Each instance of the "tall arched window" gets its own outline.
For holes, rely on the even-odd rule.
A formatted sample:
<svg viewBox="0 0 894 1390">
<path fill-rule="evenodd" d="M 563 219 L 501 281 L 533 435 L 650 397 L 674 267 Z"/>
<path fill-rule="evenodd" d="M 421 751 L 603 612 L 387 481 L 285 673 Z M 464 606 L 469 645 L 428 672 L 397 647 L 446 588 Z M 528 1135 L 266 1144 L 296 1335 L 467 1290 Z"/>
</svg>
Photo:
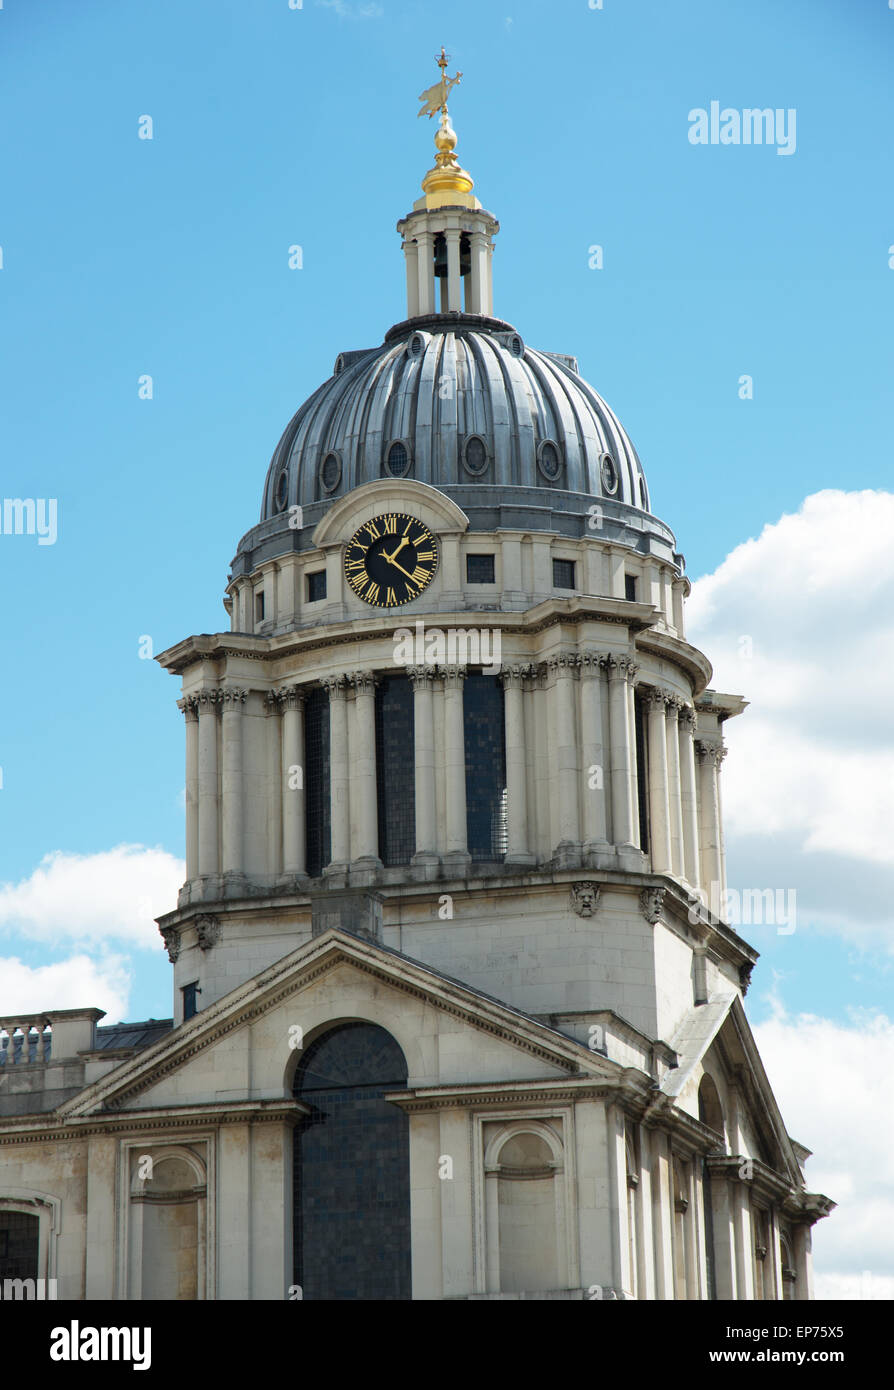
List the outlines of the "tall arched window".
<svg viewBox="0 0 894 1390">
<path fill-rule="evenodd" d="M 400 1047 L 386 1030 L 362 1021 L 334 1027 L 310 1043 L 296 1073 L 293 1095 L 311 1108 L 296 1128 L 294 1146 L 294 1278 L 306 1300 L 396 1300 L 411 1298 L 408 1118 L 405 1113 L 382 1098 L 386 1092 L 407 1087 L 407 1066 Z"/>
<path fill-rule="evenodd" d="M 306 859 L 308 875 L 318 877 L 331 858 L 330 801 L 330 713 L 329 696 L 324 689 L 313 689 L 308 696 L 305 705 Z"/>
<path fill-rule="evenodd" d="M 0 1279 L 36 1279 L 39 1274 L 39 1217 L 26 1211 L 0 1210 Z"/>
<path fill-rule="evenodd" d="M 415 851 L 415 762 L 413 756 L 415 729 L 413 687 L 405 674 L 384 675 L 378 683 L 375 694 L 375 714 L 379 855 L 385 866 L 408 864 Z"/>
</svg>

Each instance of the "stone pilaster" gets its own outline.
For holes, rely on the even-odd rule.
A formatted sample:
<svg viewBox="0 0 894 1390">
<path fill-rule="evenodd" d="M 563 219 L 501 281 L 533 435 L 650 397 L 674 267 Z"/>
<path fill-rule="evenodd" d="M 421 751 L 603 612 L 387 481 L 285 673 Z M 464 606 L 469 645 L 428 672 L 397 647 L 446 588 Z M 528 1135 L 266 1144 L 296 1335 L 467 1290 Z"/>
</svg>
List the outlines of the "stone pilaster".
<svg viewBox="0 0 894 1390">
<path fill-rule="evenodd" d="M 330 802 L 331 856 L 330 863 L 324 869 L 324 875 L 330 878 L 342 878 L 346 876 L 350 857 L 350 836 L 348 746 L 348 735 L 346 697 L 346 676 L 341 674 L 322 679 L 322 685 L 328 692 L 330 704 Z"/>
<path fill-rule="evenodd" d="M 227 688 L 220 691 L 221 723 L 222 727 L 221 816 L 222 870 L 229 880 L 229 889 L 237 889 L 244 878 L 244 838 L 243 831 L 244 809 L 243 764 L 243 742 L 242 733 L 243 709 L 247 693 L 244 689 Z"/>
<path fill-rule="evenodd" d="M 603 710 L 605 657 L 595 652 L 583 652 L 580 657 L 580 705 L 582 740 L 583 814 L 582 834 L 584 854 L 604 853 L 608 849 L 607 832 L 606 800 L 608 789 L 608 773 L 603 733 Z"/>
<path fill-rule="evenodd" d="M 646 704 L 648 715 L 650 840 L 651 863 L 653 872 L 666 873 L 671 871 L 671 848 L 669 828 L 668 776 L 666 720 L 666 692 L 658 689 L 652 689 L 646 692 Z"/>
<path fill-rule="evenodd" d="M 184 698 L 177 702 L 184 716 L 185 724 L 186 758 L 185 816 L 186 822 L 186 878 L 187 882 L 197 877 L 199 857 L 199 780 L 198 713 L 195 698 Z"/>
<path fill-rule="evenodd" d="M 668 699 L 666 706 L 666 729 L 668 788 L 669 828 L 672 873 L 681 879 L 684 875 L 683 813 L 682 808 L 680 754 L 679 717 L 684 703 L 678 698 L 673 696 Z"/>
<path fill-rule="evenodd" d="M 434 877 L 440 860 L 437 848 L 436 799 L 436 769 L 433 684 L 437 669 L 431 666 L 412 666 L 407 669 L 414 693 L 415 811 L 415 852 L 412 860 L 415 876 L 422 878 Z"/>
<path fill-rule="evenodd" d="M 198 717 L 198 778 L 199 790 L 198 823 L 198 872 L 200 876 L 217 875 L 220 869 L 219 823 L 218 746 L 218 719 L 219 693 L 215 688 L 199 691 L 196 697 Z"/>
<path fill-rule="evenodd" d="M 550 743 L 550 768 L 551 836 L 554 860 L 562 867 L 578 867 L 581 861 L 580 806 L 580 778 L 575 711 L 575 687 L 578 659 L 576 654 L 562 654 L 549 658 L 545 664 L 549 673 L 547 690 L 548 732 Z"/>
<path fill-rule="evenodd" d="M 631 771 L 635 756 L 631 743 L 628 707 L 628 682 L 632 684 L 637 668 L 627 657 L 610 655 L 606 659 L 609 682 L 609 699 L 611 758 L 610 776 L 612 817 L 611 836 L 613 844 L 629 850 L 635 849 L 633 824 L 635 803 L 631 799 Z"/>
<path fill-rule="evenodd" d="M 280 769 L 282 810 L 282 872 L 288 876 L 306 874 L 306 818 L 304 705 L 306 692 L 298 685 L 277 691 L 277 703 L 282 718 L 281 765 Z"/>
<path fill-rule="evenodd" d="M 444 768 L 446 783 L 446 832 L 444 864 L 460 873 L 464 873 L 470 863 L 467 835 L 465 756 L 465 735 L 463 695 L 465 667 L 441 667 L 443 682 L 442 696 L 444 711 Z"/>
<path fill-rule="evenodd" d="M 697 739 L 694 746 L 698 764 L 698 807 L 700 850 L 700 870 L 702 889 L 707 895 L 708 906 L 717 914 L 722 904 L 723 874 L 718 775 L 724 751 L 720 743 Z"/>
<path fill-rule="evenodd" d="M 370 672 L 353 672 L 349 679 L 354 691 L 352 716 L 349 720 L 350 763 L 349 768 L 349 803 L 351 810 L 351 840 L 352 882 L 360 875 L 373 874 L 382 867 L 378 854 L 378 824 L 375 735 L 375 699 L 376 677 Z"/>
</svg>

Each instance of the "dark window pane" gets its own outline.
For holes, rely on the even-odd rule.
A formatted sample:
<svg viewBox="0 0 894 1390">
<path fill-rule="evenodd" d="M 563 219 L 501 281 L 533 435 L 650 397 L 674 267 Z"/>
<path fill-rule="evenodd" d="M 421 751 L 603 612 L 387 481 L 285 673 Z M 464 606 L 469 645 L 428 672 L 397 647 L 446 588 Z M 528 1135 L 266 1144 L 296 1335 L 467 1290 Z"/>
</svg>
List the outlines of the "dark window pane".
<svg viewBox="0 0 894 1390">
<path fill-rule="evenodd" d="M 407 1087 L 407 1067 L 400 1047 L 386 1031 L 368 1023 L 352 1023 L 331 1030 L 310 1044 L 295 1077 L 294 1095 L 312 1108 L 295 1129 L 294 1218 L 295 1282 L 301 1286 L 304 1300 L 395 1300 L 411 1298 L 408 1116 L 382 1097 L 386 1092 Z"/>
<path fill-rule="evenodd" d="M 468 850 L 473 859 L 500 859 L 506 854 L 506 785 L 503 688 L 497 677 L 477 673 L 467 675 L 464 684 L 464 714 Z"/>
<path fill-rule="evenodd" d="M 648 853 L 649 843 L 648 786 L 647 779 L 648 775 L 646 757 L 646 714 L 641 696 L 635 694 L 635 739 L 636 777 L 640 841 L 640 848 Z"/>
<path fill-rule="evenodd" d="M 330 717 L 328 692 L 323 689 L 312 690 L 305 703 L 306 862 L 308 875 L 318 877 L 331 858 L 330 810 Z"/>
<path fill-rule="evenodd" d="M 307 574 L 307 598 L 308 602 L 314 602 L 325 599 L 327 593 L 326 570 L 321 570 Z"/>
<path fill-rule="evenodd" d="M 198 989 L 198 982 L 193 982 L 182 988 L 183 1008 L 183 1016 L 184 1022 L 195 1016 L 198 1011 L 198 1001 L 197 997 Z"/>
<path fill-rule="evenodd" d="M 553 587 L 573 590 L 575 587 L 575 562 L 569 560 L 553 559 Z"/>
<path fill-rule="evenodd" d="M 467 583 L 486 584 L 495 583 L 495 557 L 491 554 L 468 554 L 466 558 L 467 578 Z"/>
<path fill-rule="evenodd" d="M 39 1243 L 39 1218 L 35 1215 L 11 1211 L 0 1211 L 0 1279 L 38 1279 Z"/>
<path fill-rule="evenodd" d="M 379 854 L 384 865 L 408 864 L 415 851 L 415 805 L 414 700 L 411 680 L 403 675 L 385 676 L 377 688 L 375 705 Z"/>
<path fill-rule="evenodd" d="M 387 458 L 387 466 L 390 473 L 395 476 L 404 476 L 408 469 L 408 456 L 406 448 L 402 442 L 396 441 L 389 447 Z"/>
<path fill-rule="evenodd" d="M 625 574 L 625 598 L 630 601 L 637 601 L 637 581 L 636 576 L 629 574 Z"/>
</svg>

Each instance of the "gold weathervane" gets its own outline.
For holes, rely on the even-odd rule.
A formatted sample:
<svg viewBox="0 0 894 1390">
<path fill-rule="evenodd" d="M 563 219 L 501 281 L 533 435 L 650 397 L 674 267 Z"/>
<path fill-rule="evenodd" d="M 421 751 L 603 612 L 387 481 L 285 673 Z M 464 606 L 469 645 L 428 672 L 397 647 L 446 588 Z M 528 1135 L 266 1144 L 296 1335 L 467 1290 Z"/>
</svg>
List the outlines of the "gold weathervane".
<svg viewBox="0 0 894 1390">
<path fill-rule="evenodd" d="M 423 103 L 416 116 L 427 114 L 430 118 L 439 112 L 447 115 L 447 102 L 450 90 L 461 81 L 462 73 L 458 71 L 455 77 L 449 79 L 446 74 L 446 69 L 449 59 L 442 45 L 440 56 L 435 60 L 441 69 L 441 76 L 440 81 L 419 95 L 418 100 Z"/>
<path fill-rule="evenodd" d="M 458 205 L 472 207 L 481 206 L 470 194 L 475 184 L 470 174 L 459 165 L 455 153 L 457 136 L 450 123 L 448 108 L 448 97 L 451 90 L 461 80 L 462 74 L 459 70 L 453 78 L 447 77 L 448 56 L 442 45 L 440 56 L 435 59 L 441 71 L 440 81 L 421 93 L 418 99 L 422 104 L 417 116 L 427 114 L 430 118 L 440 113 L 439 126 L 434 138 L 436 149 L 435 167 L 428 171 L 421 183 L 427 207 Z"/>
</svg>

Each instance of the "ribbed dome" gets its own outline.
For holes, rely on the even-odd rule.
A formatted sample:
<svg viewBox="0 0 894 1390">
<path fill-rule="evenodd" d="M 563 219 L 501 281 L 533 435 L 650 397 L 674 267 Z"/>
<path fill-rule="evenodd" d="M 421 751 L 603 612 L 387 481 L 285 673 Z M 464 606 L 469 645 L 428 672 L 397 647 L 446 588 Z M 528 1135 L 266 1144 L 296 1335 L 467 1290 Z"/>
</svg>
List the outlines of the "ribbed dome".
<svg viewBox="0 0 894 1390">
<path fill-rule="evenodd" d="M 392 328 L 379 348 L 340 354 L 333 375 L 302 405 L 287 427 L 274 453 L 265 484 L 261 521 L 272 519 L 294 504 L 306 506 L 340 496 L 358 486 L 384 477 L 407 476 L 443 488 L 488 483 L 502 488 L 537 487 L 604 498 L 648 512 L 648 490 L 636 450 L 612 410 L 578 374 L 575 358 L 529 349 L 509 323 L 476 315 L 447 314 L 409 320 Z"/>
</svg>

